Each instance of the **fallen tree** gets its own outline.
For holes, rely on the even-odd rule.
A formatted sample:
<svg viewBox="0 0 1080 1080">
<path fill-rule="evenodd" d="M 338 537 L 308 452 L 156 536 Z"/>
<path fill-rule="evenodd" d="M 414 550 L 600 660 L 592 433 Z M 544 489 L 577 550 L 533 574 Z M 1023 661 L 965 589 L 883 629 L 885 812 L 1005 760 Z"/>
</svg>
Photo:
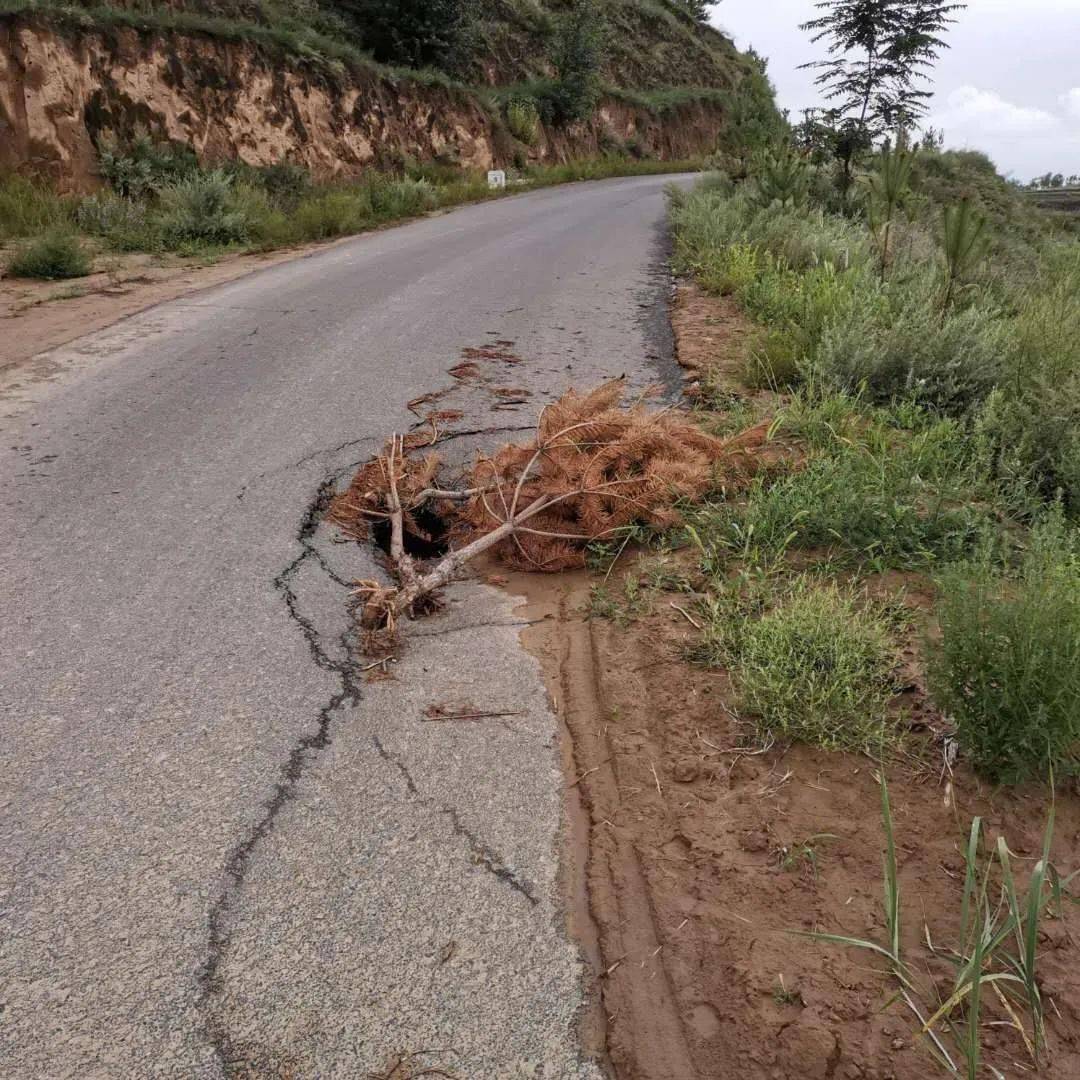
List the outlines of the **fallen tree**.
<svg viewBox="0 0 1080 1080">
<path fill-rule="evenodd" d="M 401 615 L 414 615 L 431 606 L 432 597 L 472 560 L 489 550 L 511 566 L 548 573 L 583 565 L 588 546 L 635 527 L 669 528 L 681 522 L 680 505 L 717 488 L 741 484 L 756 470 L 756 454 L 769 436 L 766 422 L 725 441 L 708 435 L 683 414 L 671 408 L 649 410 L 642 399 L 624 406 L 625 385 L 617 380 L 583 395 L 571 391 L 540 413 L 534 440 L 526 445 L 506 444 L 490 457 L 480 455 L 472 467 L 468 488 L 444 489 L 437 484 L 440 462 L 434 452 L 410 458 L 406 439 L 396 435 L 378 457 L 364 466 L 332 507 L 332 518 L 355 535 L 366 536 L 373 525 L 390 528 L 387 548 L 395 583 L 357 582 L 362 624 L 370 640 L 393 634 Z M 420 567 L 406 549 L 406 536 L 429 538 L 419 517 L 432 511 L 451 523 L 452 549 L 433 565 Z"/>
</svg>

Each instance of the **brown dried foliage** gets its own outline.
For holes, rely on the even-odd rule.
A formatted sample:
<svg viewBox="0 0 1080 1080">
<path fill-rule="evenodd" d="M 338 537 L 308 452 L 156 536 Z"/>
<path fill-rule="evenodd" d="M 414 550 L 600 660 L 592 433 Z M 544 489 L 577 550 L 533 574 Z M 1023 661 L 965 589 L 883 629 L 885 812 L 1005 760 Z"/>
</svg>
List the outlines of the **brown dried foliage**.
<svg viewBox="0 0 1080 1080">
<path fill-rule="evenodd" d="M 388 505 L 390 448 L 388 444 L 383 454 L 365 464 L 355 475 L 348 488 L 333 499 L 328 512 L 328 518 L 356 539 L 367 539 L 371 525 L 378 520 L 389 520 L 390 514 Z M 398 465 L 396 479 L 403 510 L 404 524 L 407 531 L 424 539 L 430 539 L 411 512 L 417 508 L 416 497 L 433 486 L 440 464 L 439 456 L 432 451 L 419 458 L 402 457 Z"/>
<path fill-rule="evenodd" d="M 682 415 L 670 410 L 650 411 L 641 401 L 624 407 L 625 385 L 615 380 L 583 395 L 572 390 L 542 413 L 533 445 L 506 445 L 491 458 L 480 458 L 474 467 L 472 483 L 479 493 L 458 509 L 454 537 L 468 542 L 491 531 L 544 496 L 553 501 L 494 549 L 506 563 L 528 570 L 552 572 L 583 565 L 588 542 L 612 537 L 631 524 L 667 528 L 680 523 L 679 501 L 697 499 L 722 480 L 746 474 L 752 465 L 750 450 L 765 441 L 767 428 L 755 429 L 728 443 L 708 435 Z"/>
</svg>

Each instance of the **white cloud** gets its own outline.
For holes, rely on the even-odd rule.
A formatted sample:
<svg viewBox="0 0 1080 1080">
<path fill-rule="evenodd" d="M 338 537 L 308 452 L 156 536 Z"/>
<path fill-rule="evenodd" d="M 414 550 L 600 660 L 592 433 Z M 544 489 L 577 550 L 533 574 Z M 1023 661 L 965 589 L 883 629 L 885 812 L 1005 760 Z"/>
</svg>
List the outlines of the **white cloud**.
<svg viewBox="0 0 1080 1080">
<path fill-rule="evenodd" d="M 1060 97 L 1059 101 L 1067 117 L 1080 122 L 1080 87 L 1076 87 L 1069 90 Z"/>
<path fill-rule="evenodd" d="M 1006 100 L 997 93 L 968 85 L 959 88 L 948 94 L 942 106 L 938 107 L 930 121 L 934 127 L 968 137 L 989 136 L 1007 137 L 1043 136 L 1059 130 L 1064 125 L 1061 118 L 1046 110 L 1017 105 Z M 1076 95 L 1075 104 L 1080 118 L 1080 90 L 1069 92 Z"/>
</svg>

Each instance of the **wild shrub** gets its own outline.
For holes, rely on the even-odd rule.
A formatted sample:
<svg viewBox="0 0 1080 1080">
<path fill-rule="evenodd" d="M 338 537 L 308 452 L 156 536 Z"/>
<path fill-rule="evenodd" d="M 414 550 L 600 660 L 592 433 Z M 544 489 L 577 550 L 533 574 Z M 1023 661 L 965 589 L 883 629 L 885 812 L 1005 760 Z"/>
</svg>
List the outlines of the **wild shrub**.
<svg viewBox="0 0 1080 1080">
<path fill-rule="evenodd" d="M 66 225 L 71 221 L 71 202 L 58 196 L 44 185 L 16 175 L 0 176 L 0 238 L 18 238 L 34 235 L 44 230 Z"/>
<path fill-rule="evenodd" d="M 1037 515 L 1048 502 L 1059 500 L 1072 519 L 1080 518 L 1080 375 L 1079 371 L 1056 381 L 1044 379 L 1018 393 L 999 388 L 991 394 L 976 419 L 975 434 L 986 455 L 988 464 L 1000 484 L 1002 499 L 1013 512 L 1024 518 Z"/>
<path fill-rule="evenodd" d="M 419 68 L 433 66 L 448 70 L 460 70 L 467 66 L 475 44 L 475 17 L 473 0 L 338 0 L 337 9 L 355 25 L 363 45 L 381 62 Z"/>
<path fill-rule="evenodd" d="M 991 557 L 953 569 L 942 578 L 939 617 L 942 638 L 930 648 L 930 685 L 936 701 L 955 722 L 960 746 L 980 771 L 994 781 L 1014 782 L 1046 775 L 1051 765 L 1058 776 L 1075 772 L 1080 761 L 1080 550 L 1076 534 L 1055 512 L 1033 530 L 1029 548 L 1015 574 L 1004 570 Z"/>
<path fill-rule="evenodd" d="M 608 48 L 608 32 L 603 10 L 592 0 L 572 0 L 568 8 L 558 19 L 551 47 L 550 57 L 557 74 L 557 80 L 545 88 L 543 103 L 552 122 L 558 125 L 565 125 L 588 118 L 596 107 L 601 91 L 600 71 Z"/>
<path fill-rule="evenodd" d="M 130 141 L 126 143 L 109 134 L 98 140 L 98 169 L 102 177 L 116 193 L 127 198 L 144 199 L 165 186 L 174 185 L 190 177 L 198 171 L 198 163 L 193 150 L 185 145 L 154 140 L 144 129 L 138 129 Z"/>
<path fill-rule="evenodd" d="M 707 605 L 709 642 L 714 658 L 729 668 L 742 710 L 754 718 L 762 737 L 801 741 L 828 749 L 878 748 L 889 737 L 887 709 L 892 693 L 892 671 L 896 657 L 886 621 L 864 598 L 851 591 L 801 578 L 761 613 L 731 612 L 732 599 L 721 596 Z"/>
<path fill-rule="evenodd" d="M 886 305 L 856 308 L 831 321 L 822 334 L 815 358 L 820 370 L 840 388 L 850 391 L 863 387 L 871 399 L 883 403 L 909 398 L 947 415 L 961 415 L 979 404 L 989 393 L 1000 377 L 1008 347 L 1006 327 L 996 311 L 978 306 L 950 311 L 942 317 L 934 301 L 935 289 L 926 279 L 915 278 L 905 283 L 894 282 L 887 287 Z"/>
<path fill-rule="evenodd" d="M 389 219 L 394 219 L 413 216 L 435 208 L 439 205 L 438 191 L 428 180 L 415 180 L 408 177 L 398 180 L 385 179 L 380 177 L 370 186 L 370 197 L 373 210 L 376 215 Z"/>
<path fill-rule="evenodd" d="M 230 175 L 220 169 L 203 173 L 197 173 L 161 190 L 158 222 L 164 236 L 170 244 L 191 244 L 224 245 L 243 243 L 249 238 L 249 221 Z"/>
<path fill-rule="evenodd" d="M 111 191 L 103 190 L 85 198 L 78 204 L 75 214 L 75 222 L 80 230 L 90 235 L 100 237 L 113 250 L 122 252 L 154 249 L 160 239 L 151 223 L 146 203 L 120 197 Z"/>
<path fill-rule="evenodd" d="M 328 239 L 357 232 L 372 223 L 375 214 L 368 188 L 357 188 L 326 191 L 306 198 L 297 207 L 292 216 L 293 223 L 300 238 L 308 240 Z"/>
<path fill-rule="evenodd" d="M 531 98 L 523 97 L 515 97 L 508 102 L 506 109 L 507 124 L 511 134 L 521 142 L 528 146 L 532 146 L 536 143 L 539 131 L 540 115 L 536 104 Z"/>
<path fill-rule="evenodd" d="M 85 276 L 91 272 L 92 261 L 76 236 L 68 232 L 55 230 L 44 234 L 31 241 L 16 252 L 7 264 L 7 273 L 13 277 L 36 278 L 47 280 L 59 280 Z"/>
</svg>

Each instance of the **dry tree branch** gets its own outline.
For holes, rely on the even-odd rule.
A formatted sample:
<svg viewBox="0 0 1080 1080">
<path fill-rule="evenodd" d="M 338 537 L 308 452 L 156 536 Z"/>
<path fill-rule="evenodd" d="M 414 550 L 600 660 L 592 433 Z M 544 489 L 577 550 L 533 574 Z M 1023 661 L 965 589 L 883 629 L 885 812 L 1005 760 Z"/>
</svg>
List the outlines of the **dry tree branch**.
<svg viewBox="0 0 1080 1080">
<path fill-rule="evenodd" d="M 407 459 L 412 440 L 395 434 L 380 457 L 363 468 L 335 505 L 337 520 L 358 531 L 366 518 L 389 521 L 389 552 L 397 582 L 396 587 L 359 582 L 366 630 L 391 631 L 402 614 L 412 614 L 475 557 L 493 550 L 510 563 L 546 572 L 583 564 L 587 544 L 633 526 L 669 527 L 680 520 L 678 502 L 703 496 L 715 484 L 753 473 L 753 456 L 771 436 L 761 424 L 725 442 L 709 435 L 669 408 L 648 412 L 640 400 L 627 409 L 620 404 L 623 391 L 618 384 L 606 384 L 585 395 L 572 392 L 540 411 L 531 445 L 506 444 L 493 455 L 476 458 L 470 488 L 452 491 L 437 483 L 438 458 Z M 429 570 L 406 550 L 407 535 L 418 533 L 428 539 L 414 514 L 430 503 L 442 503 L 452 522 L 456 546 Z"/>
</svg>

